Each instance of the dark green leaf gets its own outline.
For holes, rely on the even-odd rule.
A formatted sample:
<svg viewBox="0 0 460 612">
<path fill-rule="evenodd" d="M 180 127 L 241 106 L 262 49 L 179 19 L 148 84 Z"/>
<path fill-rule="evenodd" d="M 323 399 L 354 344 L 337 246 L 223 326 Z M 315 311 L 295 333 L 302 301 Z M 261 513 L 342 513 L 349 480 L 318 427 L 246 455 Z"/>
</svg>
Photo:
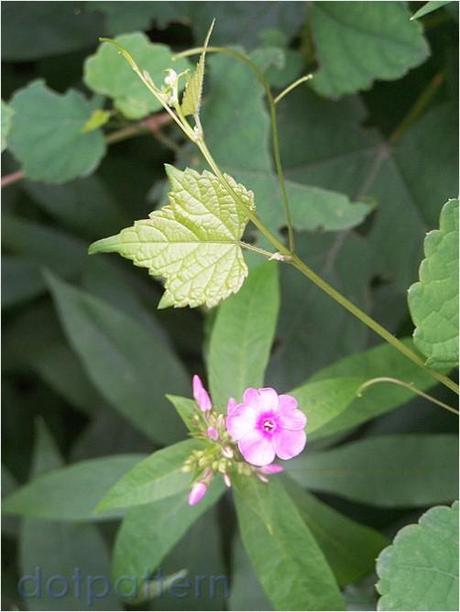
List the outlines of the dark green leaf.
<svg viewBox="0 0 460 612">
<path fill-rule="evenodd" d="M 358 502 L 385 507 L 400 507 L 421 506 L 450 501 L 458 496 L 458 437 L 447 434 L 407 434 L 379 437 L 371 437 L 326 451 L 308 454 L 308 450 L 302 457 L 290 461 L 286 466 L 288 473 L 298 482 L 307 488 L 336 494 Z"/>
<path fill-rule="evenodd" d="M 420 390 L 428 389 L 434 385 L 434 379 L 425 372 L 388 344 L 383 344 L 372 349 L 345 358 L 318 372 L 309 382 L 320 380 L 327 380 L 332 378 L 361 376 L 367 380 L 382 376 L 391 377 L 410 383 Z M 412 392 L 394 384 L 377 384 L 365 390 L 362 397 L 354 399 L 344 412 L 340 414 L 317 432 L 316 437 L 322 437 L 344 431 L 356 426 L 370 419 L 389 411 L 406 402 L 414 396 Z M 412 346 L 411 340 L 405 339 L 404 343 L 408 346 Z"/>
<path fill-rule="evenodd" d="M 58 470 L 54 470 L 37 478 L 17 490 L 4 501 L 3 506 L 4 512 L 52 520 L 77 521 L 96 520 L 102 518 L 106 518 L 110 515 L 95 514 L 95 507 L 104 495 L 117 480 L 143 458 L 143 455 L 116 455 L 109 457 L 81 462 Z"/>
<path fill-rule="evenodd" d="M 94 109 L 94 105 L 87 100 L 76 90 L 70 90 L 64 95 L 58 94 L 47 88 L 43 80 L 37 80 L 15 93 L 11 101 L 11 106 L 15 113 L 15 120 L 10 131 L 9 148 L 22 165 L 26 176 L 31 179 L 54 183 L 62 183 L 89 174 L 94 170 L 105 153 L 106 145 L 101 129 L 83 133 L 84 126 Z"/>
<path fill-rule="evenodd" d="M 260 610 L 271 610 L 272 607 L 255 573 L 252 565 L 239 536 L 235 536 L 233 543 L 232 566 L 233 570 L 232 575 L 231 592 L 229 600 L 230 609 L 235 611 Z"/>
<path fill-rule="evenodd" d="M 241 535 L 244 545 L 253 564 L 264 589 L 276 609 L 305 610 L 343 610 L 343 601 L 330 568 L 310 531 L 303 521 L 295 505 L 289 497 L 279 481 L 273 480 L 268 484 L 264 484 L 252 478 L 242 477 L 235 484 L 235 498 Z"/>
<path fill-rule="evenodd" d="M 219 499 L 224 489 L 223 481 L 219 478 L 210 488 L 201 503 L 193 507 L 188 506 L 186 490 L 164 499 L 132 509 L 126 515 L 117 536 L 115 544 L 112 577 L 114 583 L 123 576 L 134 576 L 138 587 L 138 593 L 142 590 L 146 577 L 152 574 L 159 566 L 164 558 L 177 543 L 194 522 Z M 125 590 L 124 595 L 129 599 L 130 590 Z M 127 588 L 132 589 L 131 581 Z"/>
<path fill-rule="evenodd" d="M 267 263 L 253 270 L 240 291 L 223 303 L 220 307 L 214 324 L 210 341 L 208 365 L 210 388 L 213 401 L 221 411 L 225 410 L 227 402 L 232 396 L 239 402 L 246 387 L 263 387 L 264 375 L 274 337 L 279 305 L 278 267 L 276 263 Z"/>
<path fill-rule="evenodd" d="M 103 610 L 109 607 L 115 610 L 120 609 L 116 597 L 108 593 L 103 597 L 95 597 L 91 591 L 87 581 L 83 579 L 80 591 L 62 588 L 64 580 L 68 584 L 75 579 L 76 567 L 81 574 L 88 576 L 108 576 L 110 563 L 106 544 L 96 526 L 84 524 L 57 523 L 41 519 L 27 518 L 23 523 L 20 538 L 20 564 L 22 576 L 32 576 L 28 583 L 33 582 L 39 567 L 41 572 L 39 579 L 51 579 L 58 571 L 62 581 L 55 581 L 55 589 L 39 589 L 34 595 L 26 598 L 28 608 L 32 610 Z M 40 421 L 37 430 L 36 447 L 34 455 L 33 476 L 38 476 L 63 464 L 53 439 Z M 62 591 L 63 595 L 59 597 L 53 595 Z M 98 594 L 104 591 L 97 589 Z"/>
<path fill-rule="evenodd" d="M 356 393 L 359 388 L 366 380 L 362 378 L 351 378 L 343 377 L 341 378 L 334 378 L 310 382 L 289 392 L 289 394 L 294 396 L 297 400 L 299 404 L 299 409 L 303 411 L 307 416 L 308 420 L 307 425 L 307 431 L 310 435 L 347 409 L 347 408 L 356 397 Z"/>
<path fill-rule="evenodd" d="M 53 294 L 62 324 L 71 344 L 79 355 L 93 384 L 108 401 L 137 427 L 153 439 L 164 443 L 176 441 L 182 437 L 184 430 L 178 418 L 163 395 L 168 391 L 184 392 L 189 386 L 185 372 L 177 358 L 167 345 L 158 341 L 148 328 L 102 301 L 49 275 L 47 279 Z M 157 357 L 161 349 L 161 360 Z"/>
<path fill-rule="evenodd" d="M 2 55 L 4 60 L 11 61 L 27 61 L 34 60 L 44 57 L 66 53 L 95 45 L 98 37 L 102 30 L 102 20 L 93 14 L 87 14 L 82 10 L 83 2 L 68 2 L 56 4 L 55 2 L 46 1 L 29 4 L 26 11 L 23 6 L 15 3 L 5 4 L 2 8 Z"/>
<path fill-rule="evenodd" d="M 69 182 L 63 185 L 52 185 L 28 181 L 23 183 L 23 187 L 33 200 L 56 220 L 64 229 L 73 232 L 86 239 L 96 239 L 106 232 L 118 231 L 118 229 L 128 222 L 128 219 L 101 180 L 95 175 L 90 177 Z"/>
<path fill-rule="evenodd" d="M 138 464 L 129 472 L 122 477 L 101 501 L 98 507 L 100 511 L 117 508 L 127 508 L 161 500 L 172 496 L 180 492 L 186 495 L 187 490 L 191 483 L 191 475 L 182 471 L 183 463 L 193 450 L 201 447 L 202 443 L 196 440 L 186 440 L 154 453 Z"/>
<path fill-rule="evenodd" d="M 324 554 L 340 585 L 350 584 L 367 575 L 373 570 L 376 556 L 388 544 L 388 540 L 378 532 L 370 528 L 355 522 L 346 516 L 341 514 L 306 491 L 289 479 L 285 479 L 284 483 L 288 493 L 295 502 L 304 521 L 311 531 Z"/>
<path fill-rule="evenodd" d="M 320 70 L 315 74 L 312 85 L 318 93 L 331 97 L 337 97 L 370 87 L 375 79 L 391 80 L 403 76 L 409 69 L 422 63 L 428 57 L 429 49 L 419 25 L 409 21 L 410 14 L 405 5 L 397 2 L 382 2 L 373 5 L 362 1 L 345 5 L 341 2 L 316 3 L 313 8 L 311 26 Z"/>
</svg>

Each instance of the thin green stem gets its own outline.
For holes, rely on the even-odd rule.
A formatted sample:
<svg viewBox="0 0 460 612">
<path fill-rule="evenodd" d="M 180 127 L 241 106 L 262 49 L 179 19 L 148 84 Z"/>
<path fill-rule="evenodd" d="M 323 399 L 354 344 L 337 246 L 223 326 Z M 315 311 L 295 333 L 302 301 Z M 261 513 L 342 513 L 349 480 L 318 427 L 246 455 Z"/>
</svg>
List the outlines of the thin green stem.
<svg viewBox="0 0 460 612">
<path fill-rule="evenodd" d="M 290 263 L 304 275 L 326 293 L 333 299 L 381 337 L 392 346 L 425 371 L 433 378 L 458 394 L 459 390 L 458 386 L 448 377 L 426 366 L 422 358 L 409 348 L 386 329 L 349 300 L 330 285 L 310 268 L 295 254 L 294 254 Z"/>
<path fill-rule="evenodd" d="M 285 256 L 289 257 L 291 254 L 284 244 L 275 237 L 257 216 L 255 212 L 248 208 L 246 204 L 230 184 L 216 163 L 203 139 L 200 139 L 195 142 L 208 164 L 215 174 L 223 186 L 236 202 L 242 210 L 244 210 L 250 220 L 276 249 Z"/>
<path fill-rule="evenodd" d="M 410 383 L 389 377 L 376 377 L 378 378 L 371 379 L 362 384 L 356 392 L 357 397 L 361 397 L 364 390 L 375 384 L 382 383 L 389 383 L 398 385 L 408 389 L 409 390 L 454 414 L 459 415 L 459 412 L 454 408 L 427 394 L 415 387 L 414 383 Z"/>
<path fill-rule="evenodd" d="M 280 189 L 286 224 L 288 231 L 288 238 L 289 252 L 292 253 L 295 248 L 295 237 L 286 186 L 281 161 L 278 130 L 276 114 L 276 104 L 269 84 L 263 73 L 255 63 L 246 55 L 233 49 L 222 47 L 207 47 L 206 51 L 212 53 L 221 53 L 235 58 L 242 62 L 252 69 L 264 90 L 267 101 L 269 107 L 272 139 L 272 145 L 275 167 L 276 172 Z M 185 57 L 201 53 L 205 47 L 199 47 L 180 53 L 175 57 Z"/>
<path fill-rule="evenodd" d="M 309 74 L 301 77 L 292 83 L 287 87 L 279 94 L 275 97 L 274 101 L 275 105 L 279 103 L 283 98 L 298 86 L 303 83 L 313 78 L 313 74 Z"/>
<path fill-rule="evenodd" d="M 363 311 L 351 302 L 312 270 L 294 253 L 289 249 L 272 233 L 246 204 L 230 184 L 214 160 L 202 136 L 198 137 L 183 117 L 178 117 L 167 105 L 148 75 L 141 72 L 129 54 L 116 43 L 121 52 L 144 83 L 191 141 L 195 143 L 200 150 L 203 156 L 221 183 L 234 200 L 247 215 L 249 219 L 286 260 L 333 299 L 396 349 L 424 370 L 433 378 L 458 394 L 459 390 L 457 385 L 447 377 L 427 367 L 419 356 Z M 265 89 L 271 110 L 271 117 L 276 167 L 285 200 L 285 210 L 289 212 L 279 151 L 279 143 L 276 119 L 275 103 L 268 83 L 259 68 L 245 55 L 233 50 L 219 47 L 208 47 L 206 51 L 225 53 L 235 57 L 252 68 Z M 201 53 L 203 48 L 189 50 L 179 56 L 185 56 Z"/>
<path fill-rule="evenodd" d="M 268 258 L 269 259 L 275 259 L 277 254 L 255 246 L 251 244 L 249 244 L 241 241 L 240 240 L 239 245 L 243 248 L 261 255 Z"/>
</svg>

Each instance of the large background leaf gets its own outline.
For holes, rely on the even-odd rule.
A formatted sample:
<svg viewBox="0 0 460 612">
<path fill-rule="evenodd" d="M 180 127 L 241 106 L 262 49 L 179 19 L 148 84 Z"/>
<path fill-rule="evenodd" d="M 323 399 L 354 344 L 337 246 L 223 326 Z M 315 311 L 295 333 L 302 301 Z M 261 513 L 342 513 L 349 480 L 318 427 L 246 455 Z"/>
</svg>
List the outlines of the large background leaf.
<svg viewBox="0 0 460 612">
<path fill-rule="evenodd" d="M 437 610 L 457 610 L 458 606 L 458 501 L 451 507 L 433 507 L 421 517 L 418 524 L 405 527 L 397 534 L 393 544 L 382 552 L 377 561 L 377 572 L 379 576 L 377 587 L 380 594 L 379 609 L 384 610 L 418 609 Z"/>
<path fill-rule="evenodd" d="M 453 435 L 414 435 L 403 435 L 374 437 L 318 453 L 304 453 L 302 457 L 290 461 L 287 468 L 289 474 L 307 488 L 335 493 L 359 502 L 383 506 L 423 506 L 439 502 L 451 501 L 458 496 L 457 447 L 457 437 Z"/>
</svg>

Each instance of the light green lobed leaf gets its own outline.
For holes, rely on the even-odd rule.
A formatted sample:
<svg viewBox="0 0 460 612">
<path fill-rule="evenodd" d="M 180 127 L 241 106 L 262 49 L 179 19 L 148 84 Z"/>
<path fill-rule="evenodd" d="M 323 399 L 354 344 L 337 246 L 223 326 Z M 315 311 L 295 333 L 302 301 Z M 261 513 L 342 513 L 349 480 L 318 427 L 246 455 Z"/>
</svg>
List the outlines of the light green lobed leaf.
<svg viewBox="0 0 460 612">
<path fill-rule="evenodd" d="M 458 501 L 450 507 L 434 507 L 423 514 L 417 525 L 406 526 L 398 532 L 392 545 L 382 551 L 377 560 L 377 572 L 379 579 L 376 587 L 381 595 L 378 605 L 378 610 L 458 610 Z"/>
<path fill-rule="evenodd" d="M 458 219 L 459 203 L 458 199 L 450 199 L 445 203 L 440 216 L 440 228 L 427 234 L 424 244 L 424 250 L 426 258 L 422 261 L 419 272 L 420 281 L 409 287 L 408 300 L 411 315 L 416 327 L 414 334 L 414 342 L 417 347 L 427 358 L 426 364 L 431 367 L 444 369 L 455 367 L 459 361 L 458 302 L 459 298 L 458 271 Z"/>
<path fill-rule="evenodd" d="M 204 304 L 208 307 L 212 307 L 225 298 L 239 290 L 248 272 L 239 243 L 248 220 L 247 212 L 241 208 L 213 174 L 207 171 L 200 174 L 190 169 L 182 171 L 168 165 L 166 169 L 172 189 L 169 194 L 169 204 L 161 209 L 150 214 L 149 219 L 135 222 L 134 226 L 124 229 L 117 235 L 92 243 L 89 253 L 116 252 L 133 261 L 135 265 L 148 268 L 151 275 L 165 277 L 165 292 L 160 303 L 159 308 L 173 305 L 177 307 L 188 306 L 194 307 Z M 227 175 L 226 180 L 245 203 L 247 210 L 254 210 L 253 194 Z"/>
<path fill-rule="evenodd" d="M 8 141 L 8 137 L 11 126 L 12 118 L 14 112 L 12 108 L 1 99 L 1 150 L 2 152 L 6 149 Z"/>
<path fill-rule="evenodd" d="M 311 26 L 320 68 L 312 82 L 312 87 L 320 94 L 331 97 L 336 97 L 369 88 L 375 79 L 396 79 L 404 75 L 409 69 L 422 63 L 428 57 L 429 49 L 419 24 L 410 22 L 408 8 L 401 2 L 382 2 L 372 3 L 361 1 L 352 3 L 334 2 L 318 2 L 313 5 Z"/>
<path fill-rule="evenodd" d="M 85 134 L 84 127 L 94 111 L 94 103 L 87 100 L 78 91 L 70 90 L 65 94 L 59 94 L 47 88 L 43 80 L 36 80 L 15 93 L 11 101 L 15 116 L 9 135 L 9 148 L 22 165 L 27 178 L 52 183 L 62 183 L 92 173 L 106 151 L 104 136 L 99 128 Z"/>
<path fill-rule="evenodd" d="M 123 113 L 128 119 L 139 119 L 162 108 L 160 103 L 145 86 L 127 63 L 119 55 L 110 43 L 104 42 L 100 46 L 95 54 L 86 59 L 84 70 L 84 81 L 91 90 L 110 97 L 114 100 L 115 107 Z M 165 75 L 165 70 L 172 67 L 178 72 L 185 70 L 190 66 L 187 60 L 181 59 L 173 62 L 171 51 L 167 45 L 151 43 L 145 34 L 138 32 L 119 36 L 113 40 L 130 53 L 138 65 L 148 72 L 157 86 L 161 88 Z"/>
</svg>

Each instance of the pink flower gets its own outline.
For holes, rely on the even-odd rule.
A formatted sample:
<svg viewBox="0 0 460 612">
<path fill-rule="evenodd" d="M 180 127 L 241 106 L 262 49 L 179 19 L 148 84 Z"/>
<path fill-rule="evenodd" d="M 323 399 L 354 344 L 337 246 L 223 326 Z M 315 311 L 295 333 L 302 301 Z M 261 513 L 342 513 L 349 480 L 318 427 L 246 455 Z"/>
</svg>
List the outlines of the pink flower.
<svg viewBox="0 0 460 612">
<path fill-rule="evenodd" d="M 212 404 L 208 393 L 204 387 L 200 378 L 198 375 L 193 375 L 193 395 L 195 400 L 197 404 L 204 413 L 212 409 Z"/>
<path fill-rule="evenodd" d="M 206 493 L 208 488 L 207 484 L 204 482 L 198 482 L 193 485 L 188 498 L 188 505 L 193 506 L 197 504 L 202 500 Z"/>
<path fill-rule="evenodd" d="M 219 434 L 216 428 L 211 426 L 207 428 L 207 437 L 212 440 L 217 441 L 219 437 Z"/>
<path fill-rule="evenodd" d="M 260 472 L 267 475 L 280 473 L 284 471 L 284 469 L 282 466 L 274 464 L 270 464 L 264 466 L 260 468 Z"/>
<path fill-rule="evenodd" d="M 306 417 L 297 407 L 297 402 L 294 397 L 287 395 L 278 395 L 273 388 L 263 388 L 259 389 L 247 388 L 243 396 L 243 402 L 235 407 L 232 403 L 229 407 L 226 422 L 227 430 L 234 441 L 238 442 L 239 450 L 247 462 L 257 466 L 267 466 L 273 462 L 276 456 L 284 460 L 290 459 L 301 453 L 306 443 L 306 435 L 304 430 L 307 421 Z"/>
</svg>

